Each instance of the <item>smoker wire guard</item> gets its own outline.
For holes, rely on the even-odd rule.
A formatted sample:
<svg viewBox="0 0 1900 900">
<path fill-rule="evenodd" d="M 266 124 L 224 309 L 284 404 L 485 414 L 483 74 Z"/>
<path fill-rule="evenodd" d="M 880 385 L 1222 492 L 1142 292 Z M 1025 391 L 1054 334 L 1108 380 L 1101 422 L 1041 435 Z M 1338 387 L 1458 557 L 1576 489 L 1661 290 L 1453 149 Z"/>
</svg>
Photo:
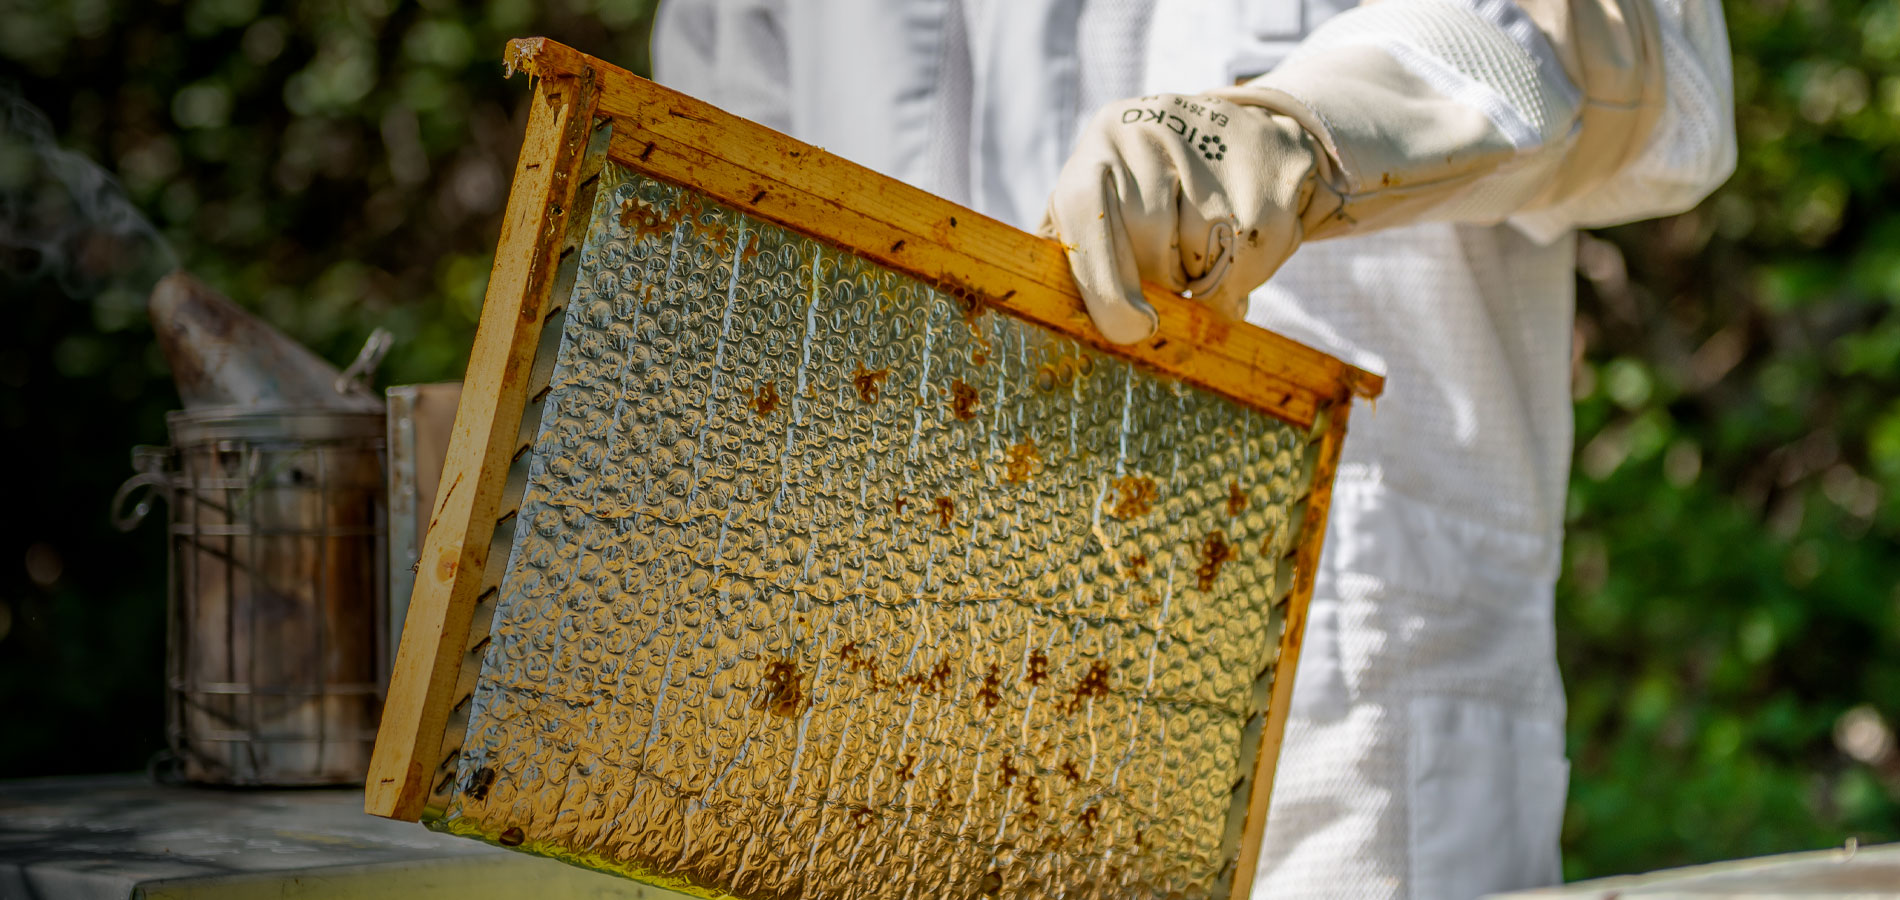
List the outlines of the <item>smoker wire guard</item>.
<svg viewBox="0 0 1900 900">
<path fill-rule="evenodd" d="M 790 229 L 980 303 L 983 311 L 1000 312 L 1311 431 L 1317 456 L 1293 551 L 1293 582 L 1269 701 L 1252 771 L 1228 897 L 1247 897 L 1262 835 L 1339 453 L 1353 397 L 1377 398 L 1384 379 L 1251 324 L 1228 322 L 1190 300 L 1144 285 L 1160 323 L 1156 334 L 1134 345 L 1111 345 L 1092 326 L 1060 247 L 545 39 L 525 37 L 507 45 L 506 66 L 528 72 L 533 99 L 438 496 L 426 538 L 366 787 L 366 811 L 411 822 L 441 811 L 460 749 L 442 750 L 465 724 L 513 527 L 499 528 L 521 500 L 521 459 L 534 444 L 538 415 L 526 413 L 532 390 L 547 385 L 592 206 L 592 191 L 606 160 L 667 183 L 682 185 L 740 212 Z"/>
</svg>

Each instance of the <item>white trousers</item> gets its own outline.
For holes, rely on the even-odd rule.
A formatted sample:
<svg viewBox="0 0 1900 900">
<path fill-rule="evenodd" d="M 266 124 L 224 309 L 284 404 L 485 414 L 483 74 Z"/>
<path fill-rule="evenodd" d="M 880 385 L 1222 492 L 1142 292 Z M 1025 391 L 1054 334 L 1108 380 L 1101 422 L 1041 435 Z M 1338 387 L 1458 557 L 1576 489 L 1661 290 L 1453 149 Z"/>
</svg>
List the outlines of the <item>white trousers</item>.
<svg viewBox="0 0 1900 900">
<path fill-rule="evenodd" d="M 1541 886 L 1561 881 L 1558 846 L 1568 776 L 1560 711 L 1526 709 L 1491 697 L 1460 696 L 1437 691 L 1355 690 L 1341 660 L 1351 660 L 1352 648 L 1342 646 L 1342 620 L 1390 618 L 1391 609 L 1368 610 L 1365 603 L 1315 598 L 1311 611 L 1254 894 L 1256 898 L 1409 898 L 1413 900 L 1468 900 L 1495 892 Z"/>
</svg>

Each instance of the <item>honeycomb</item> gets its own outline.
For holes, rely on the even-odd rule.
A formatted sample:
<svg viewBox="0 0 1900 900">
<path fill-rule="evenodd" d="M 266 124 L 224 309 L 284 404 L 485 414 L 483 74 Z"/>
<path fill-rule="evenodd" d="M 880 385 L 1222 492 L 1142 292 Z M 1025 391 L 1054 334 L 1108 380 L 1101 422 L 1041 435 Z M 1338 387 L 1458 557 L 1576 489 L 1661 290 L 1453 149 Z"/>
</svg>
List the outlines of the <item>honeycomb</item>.
<svg viewBox="0 0 1900 900">
<path fill-rule="evenodd" d="M 703 895 L 753 898 L 1196 897 L 1222 894 L 1230 881 L 1291 580 L 1294 530 L 1314 468 L 1309 432 L 997 313 L 973 300 L 610 163 L 603 172 L 565 321 L 449 804 L 430 826 Z"/>
</svg>

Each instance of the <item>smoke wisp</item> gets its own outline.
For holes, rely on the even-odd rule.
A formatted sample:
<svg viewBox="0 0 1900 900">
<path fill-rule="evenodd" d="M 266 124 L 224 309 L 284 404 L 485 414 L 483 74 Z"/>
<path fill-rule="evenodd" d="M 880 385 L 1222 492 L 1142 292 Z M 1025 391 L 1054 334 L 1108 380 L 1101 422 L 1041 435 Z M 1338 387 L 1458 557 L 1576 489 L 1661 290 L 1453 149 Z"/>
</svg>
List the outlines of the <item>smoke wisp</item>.
<svg viewBox="0 0 1900 900">
<path fill-rule="evenodd" d="M 115 176 L 81 154 L 59 146 L 47 117 L 21 97 L 14 87 L 0 84 L 0 266 L 10 278 L 51 278 L 69 297 L 89 297 L 111 285 L 122 285 L 142 294 L 157 277 L 178 267 L 177 254 L 150 221 L 133 205 Z"/>
</svg>

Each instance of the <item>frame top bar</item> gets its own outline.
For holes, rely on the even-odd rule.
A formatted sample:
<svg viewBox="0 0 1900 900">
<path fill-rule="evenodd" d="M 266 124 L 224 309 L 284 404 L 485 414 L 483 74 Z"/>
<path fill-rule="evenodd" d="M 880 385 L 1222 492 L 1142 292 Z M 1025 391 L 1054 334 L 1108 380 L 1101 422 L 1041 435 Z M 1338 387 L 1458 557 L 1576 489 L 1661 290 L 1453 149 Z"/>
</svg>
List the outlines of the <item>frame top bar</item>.
<svg viewBox="0 0 1900 900">
<path fill-rule="evenodd" d="M 615 120 L 610 159 L 667 181 L 686 183 L 730 205 L 931 282 L 964 298 L 975 311 L 995 310 L 1036 324 L 1302 426 L 1313 426 L 1321 409 L 1356 396 L 1372 398 L 1382 393 L 1384 378 L 1297 342 L 1244 322 L 1227 320 L 1205 306 L 1152 285 L 1144 285 L 1144 295 L 1160 316 L 1156 334 L 1128 346 L 1111 343 L 1096 330 L 1076 289 L 1061 245 L 1005 224 L 542 37 L 511 40 L 504 57 L 508 72 L 525 71 L 532 77 L 572 76 L 593 81 L 599 98 L 596 114 Z"/>
</svg>

